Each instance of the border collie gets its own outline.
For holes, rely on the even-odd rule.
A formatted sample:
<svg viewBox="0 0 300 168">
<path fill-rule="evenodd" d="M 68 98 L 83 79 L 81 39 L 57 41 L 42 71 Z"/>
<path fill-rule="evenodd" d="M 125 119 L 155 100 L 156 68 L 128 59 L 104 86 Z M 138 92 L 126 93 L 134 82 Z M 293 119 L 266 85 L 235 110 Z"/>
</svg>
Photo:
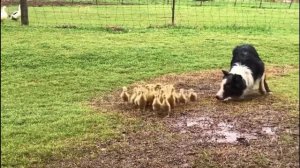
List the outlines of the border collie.
<svg viewBox="0 0 300 168">
<path fill-rule="evenodd" d="M 222 69 L 224 76 L 219 90 L 216 95 L 217 100 L 228 100 L 234 98 L 243 99 L 245 95 L 247 95 L 253 88 L 259 84 L 259 92 L 262 94 L 267 94 L 271 92 L 266 81 L 265 69 L 263 61 L 260 59 L 258 54 L 256 50 L 253 46 L 248 44 L 237 46 L 232 50 L 233 57 L 231 61 L 231 68 L 229 72 Z"/>
</svg>

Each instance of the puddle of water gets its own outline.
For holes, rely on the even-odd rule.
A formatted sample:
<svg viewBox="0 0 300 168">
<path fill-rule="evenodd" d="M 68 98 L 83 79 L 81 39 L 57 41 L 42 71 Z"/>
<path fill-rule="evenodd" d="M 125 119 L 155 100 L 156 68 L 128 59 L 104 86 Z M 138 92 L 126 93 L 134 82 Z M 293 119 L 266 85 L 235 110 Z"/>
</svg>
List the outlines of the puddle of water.
<svg viewBox="0 0 300 168">
<path fill-rule="evenodd" d="M 186 126 L 188 127 L 192 127 L 194 126 L 204 128 L 208 128 L 212 125 L 213 121 L 211 118 L 207 117 L 195 117 L 193 118 L 187 118 L 186 121 Z"/>
<path fill-rule="evenodd" d="M 174 125 L 176 128 L 180 128 L 185 127 L 185 124 L 183 122 L 179 122 Z"/>
<path fill-rule="evenodd" d="M 187 133 L 187 131 L 185 130 L 181 130 L 180 133 L 183 134 Z"/>
<path fill-rule="evenodd" d="M 243 134 L 238 131 L 234 131 L 223 129 L 222 130 L 214 131 L 209 131 L 205 132 L 206 136 L 210 137 L 208 141 L 208 142 L 223 143 L 234 143 L 238 142 L 238 138 L 242 138 L 249 141 L 249 140 L 253 140 L 258 138 L 255 135 L 251 134 Z"/>
<path fill-rule="evenodd" d="M 207 130 L 206 135 L 211 138 L 208 139 L 208 142 L 223 143 L 232 143 L 236 142 L 236 141 L 239 136 L 239 132 L 233 131 L 227 131 L 221 130 L 223 131 L 216 131 L 214 132 L 208 131 Z"/>
<path fill-rule="evenodd" d="M 234 143 L 236 141 L 239 136 L 239 132 L 230 131 L 222 130 L 223 131 L 219 131 L 215 133 L 222 136 L 220 137 L 225 137 L 223 138 L 217 138 L 216 142 L 219 143 Z"/>
<path fill-rule="evenodd" d="M 275 130 L 276 132 L 276 129 L 278 128 L 274 127 L 263 126 L 262 129 L 262 133 L 269 135 L 276 135 Z"/>
<path fill-rule="evenodd" d="M 187 121 L 186 125 L 188 126 L 186 127 L 192 127 L 190 126 L 198 125 L 198 122 L 194 121 Z"/>
<path fill-rule="evenodd" d="M 254 134 L 242 133 L 238 132 L 240 131 L 234 130 L 234 125 L 230 124 L 230 123 L 221 122 L 217 124 L 217 126 L 216 130 L 205 131 L 204 133 L 208 138 L 209 136 L 208 142 L 221 143 L 237 143 L 239 138 L 243 139 L 246 141 L 257 139 L 257 136 Z"/>
<path fill-rule="evenodd" d="M 222 129 L 227 130 L 232 129 L 234 126 L 231 124 L 226 123 L 224 122 L 220 122 L 220 124 L 219 122 L 217 126 Z"/>
<path fill-rule="evenodd" d="M 250 133 L 242 133 L 235 128 L 234 122 L 221 122 L 214 124 L 214 120 L 212 118 L 208 117 L 193 117 L 189 118 L 183 117 L 175 126 L 180 129 L 180 133 L 183 134 L 190 132 L 199 137 L 198 141 L 201 142 L 226 143 L 245 143 L 245 144 L 249 143 L 249 140 L 253 140 L 258 139 L 258 133 L 257 131 L 253 131 Z M 269 135 L 274 138 L 277 139 L 276 137 L 276 133 L 277 127 L 267 126 L 263 126 L 261 129 L 260 133 L 267 135 Z"/>
</svg>

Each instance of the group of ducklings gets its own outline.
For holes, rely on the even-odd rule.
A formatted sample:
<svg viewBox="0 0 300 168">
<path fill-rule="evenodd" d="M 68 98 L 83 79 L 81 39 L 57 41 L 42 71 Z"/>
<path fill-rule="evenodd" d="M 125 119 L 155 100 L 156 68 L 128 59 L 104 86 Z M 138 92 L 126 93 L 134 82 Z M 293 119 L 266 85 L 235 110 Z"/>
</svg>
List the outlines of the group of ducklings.
<svg viewBox="0 0 300 168">
<path fill-rule="evenodd" d="M 181 104 L 186 104 L 190 101 L 196 101 L 197 99 L 197 95 L 193 89 L 186 90 L 182 88 L 177 93 L 174 86 L 169 84 L 165 85 L 159 84 L 147 84 L 145 85 L 137 85 L 139 86 L 133 88 L 133 90 L 131 94 L 128 93 L 128 89 L 124 86 L 122 89 L 122 94 L 121 92 L 120 96 L 123 101 L 138 107 L 143 111 L 148 107 L 155 111 L 159 114 L 167 113 L 169 115 L 172 110 L 173 109 L 174 109 L 176 105 Z"/>
</svg>

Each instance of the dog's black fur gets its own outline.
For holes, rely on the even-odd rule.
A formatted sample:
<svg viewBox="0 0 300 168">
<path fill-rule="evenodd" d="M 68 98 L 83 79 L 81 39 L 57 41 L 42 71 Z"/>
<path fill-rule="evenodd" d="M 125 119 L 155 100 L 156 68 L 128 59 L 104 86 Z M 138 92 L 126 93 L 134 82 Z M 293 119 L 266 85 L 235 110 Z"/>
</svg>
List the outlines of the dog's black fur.
<svg viewBox="0 0 300 168">
<path fill-rule="evenodd" d="M 256 50 L 252 45 L 246 44 L 247 45 L 243 45 L 235 47 L 232 53 L 233 57 L 231 63 L 231 67 L 233 67 L 235 63 L 239 63 L 246 66 L 252 71 L 252 75 L 255 81 L 256 80 L 262 77 L 263 74 L 265 69 L 263 61 L 260 59 L 258 54 Z"/>
<path fill-rule="evenodd" d="M 247 91 L 251 90 L 256 83 L 259 82 L 259 90 L 261 94 L 265 94 L 271 92 L 266 82 L 265 75 L 265 69 L 263 61 L 260 58 L 256 50 L 252 45 L 248 44 L 237 46 L 233 49 L 232 55 L 233 55 L 231 62 L 231 67 L 229 72 L 222 69 L 224 75 L 220 90 L 219 91 L 216 96 L 217 99 L 223 100 L 227 98 L 243 98 Z"/>
</svg>

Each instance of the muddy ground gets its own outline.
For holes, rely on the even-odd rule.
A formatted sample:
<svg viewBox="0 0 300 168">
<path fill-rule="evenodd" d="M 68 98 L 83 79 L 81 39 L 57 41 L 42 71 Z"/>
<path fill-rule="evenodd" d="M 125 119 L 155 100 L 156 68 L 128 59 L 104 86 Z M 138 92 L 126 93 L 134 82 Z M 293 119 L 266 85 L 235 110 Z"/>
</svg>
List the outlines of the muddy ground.
<svg viewBox="0 0 300 168">
<path fill-rule="evenodd" d="M 299 130 L 298 107 L 298 102 L 291 102 L 281 97 L 274 92 L 273 95 L 263 96 L 256 94 L 249 96 L 246 100 L 240 101 L 221 102 L 216 100 L 214 96 L 219 87 L 222 73 L 218 71 L 203 71 L 205 72 L 190 73 L 178 75 L 173 74 L 167 75 L 148 81 L 136 83 L 128 87 L 130 91 L 137 84 L 161 82 L 159 83 L 174 84 L 176 89 L 184 88 L 186 89 L 193 88 L 197 93 L 199 97 L 199 101 L 183 105 L 177 106 L 170 117 L 161 117 L 150 111 L 142 113 L 138 110 L 122 102 L 119 97 L 121 89 L 115 91 L 110 94 L 100 98 L 96 98 L 91 102 L 91 106 L 100 112 L 116 112 L 130 118 L 136 118 L 142 121 L 138 124 L 127 124 L 123 129 L 122 137 L 110 141 L 97 144 L 94 150 L 98 152 L 94 156 L 88 155 L 78 160 L 65 160 L 54 163 L 56 166 L 69 167 L 121 167 L 125 168 L 134 167 L 227 167 L 299 167 L 298 150 Z M 273 67 L 268 69 L 267 76 L 272 77 L 280 76 L 286 74 L 293 68 Z"/>
</svg>

